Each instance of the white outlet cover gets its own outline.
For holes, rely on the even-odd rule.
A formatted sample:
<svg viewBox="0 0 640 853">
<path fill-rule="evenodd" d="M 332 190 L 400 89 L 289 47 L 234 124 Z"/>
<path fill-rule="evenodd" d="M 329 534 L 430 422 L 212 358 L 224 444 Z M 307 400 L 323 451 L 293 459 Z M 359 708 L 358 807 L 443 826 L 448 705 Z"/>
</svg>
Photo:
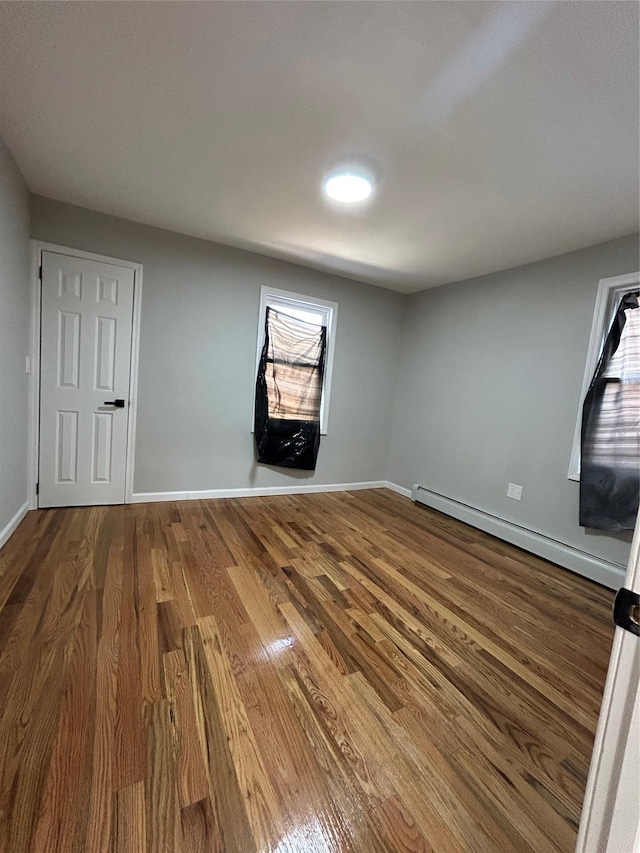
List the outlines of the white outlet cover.
<svg viewBox="0 0 640 853">
<path fill-rule="evenodd" d="M 515 500 L 520 501 L 522 497 L 522 493 L 523 487 L 517 484 L 509 483 L 507 490 L 507 497 L 511 498 Z"/>
</svg>

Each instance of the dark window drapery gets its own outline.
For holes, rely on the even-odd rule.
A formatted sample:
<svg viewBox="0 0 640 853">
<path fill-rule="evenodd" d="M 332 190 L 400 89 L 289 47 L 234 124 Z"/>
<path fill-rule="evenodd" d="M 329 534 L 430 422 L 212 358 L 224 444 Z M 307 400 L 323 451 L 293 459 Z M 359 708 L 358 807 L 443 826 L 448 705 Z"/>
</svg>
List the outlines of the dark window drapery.
<svg viewBox="0 0 640 853">
<path fill-rule="evenodd" d="M 581 443 L 580 506 L 580 526 L 611 531 L 634 529 L 638 509 L 640 490 L 640 448 L 639 433 L 640 411 L 640 309 L 638 303 L 639 292 L 626 294 L 622 299 L 606 339 L 601 357 L 583 404 Z"/>
<path fill-rule="evenodd" d="M 257 374 L 254 432 L 257 460 L 262 463 L 305 470 L 314 470 L 320 442 L 320 411 L 326 348 L 326 327 L 309 323 L 267 307 L 265 323 L 265 338 Z"/>
</svg>

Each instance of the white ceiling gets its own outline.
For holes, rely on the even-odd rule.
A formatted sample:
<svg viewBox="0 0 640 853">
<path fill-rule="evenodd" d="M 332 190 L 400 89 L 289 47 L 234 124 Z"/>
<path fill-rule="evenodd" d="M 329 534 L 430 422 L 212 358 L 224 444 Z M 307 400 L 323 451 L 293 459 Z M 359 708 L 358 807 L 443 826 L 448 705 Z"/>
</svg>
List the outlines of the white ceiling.
<svg viewBox="0 0 640 853">
<path fill-rule="evenodd" d="M 0 3 L 0 130 L 34 193 L 164 228 L 249 249 L 406 292 L 492 272 L 638 231 L 638 5 L 634 2 L 297 2 L 276 2 L 18 2 Z M 374 201 L 355 212 L 329 206 L 319 190 L 324 173 L 349 162 L 361 165 L 377 177 Z"/>
</svg>

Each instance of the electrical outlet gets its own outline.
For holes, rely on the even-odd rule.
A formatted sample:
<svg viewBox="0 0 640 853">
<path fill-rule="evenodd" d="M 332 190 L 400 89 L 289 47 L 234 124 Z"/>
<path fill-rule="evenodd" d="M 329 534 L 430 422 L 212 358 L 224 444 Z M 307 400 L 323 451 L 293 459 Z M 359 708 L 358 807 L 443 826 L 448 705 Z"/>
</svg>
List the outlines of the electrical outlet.
<svg viewBox="0 0 640 853">
<path fill-rule="evenodd" d="M 520 501 L 522 497 L 523 486 L 511 483 L 510 483 L 509 482 L 507 490 L 507 497 L 511 498 L 515 500 Z"/>
</svg>

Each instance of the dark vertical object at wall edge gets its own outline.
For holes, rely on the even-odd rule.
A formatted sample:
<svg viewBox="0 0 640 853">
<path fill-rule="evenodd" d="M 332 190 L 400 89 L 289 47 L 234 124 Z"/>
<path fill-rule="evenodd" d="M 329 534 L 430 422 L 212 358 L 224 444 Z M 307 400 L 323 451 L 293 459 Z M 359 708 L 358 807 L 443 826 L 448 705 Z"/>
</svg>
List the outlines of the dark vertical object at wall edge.
<svg viewBox="0 0 640 853">
<path fill-rule="evenodd" d="M 618 348 L 626 321 L 625 310 L 638 309 L 638 291 L 623 296 L 604 344 L 603 351 L 583 403 L 581 435 L 581 461 L 579 515 L 579 524 L 586 528 L 617 532 L 634 529 L 638 510 L 640 494 L 640 473 L 637 469 L 627 472 L 622 469 L 595 463 L 591 455 L 591 438 L 596 428 L 607 383 L 612 380 L 604 376 L 611 360 Z"/>
<path fill-rule="evenodd" d="M 269 320 L 271 309 L 267 307 L 265 321 L 265 338 L 260 359 L 256 381 L 254 425 L 254 435 L 256 458 L 259 463 L 301 470 L 315 470 L 320 441 L 320 423 L 319 412 L 316 420 L 301 420 L 270 417 L 266 376 L 266 370 L 270 345 Z M 319 367 L 321 384 L 324 373 L 326 344 L 326 328 L 322 328 L 322 343 Z"/>
</svg>

